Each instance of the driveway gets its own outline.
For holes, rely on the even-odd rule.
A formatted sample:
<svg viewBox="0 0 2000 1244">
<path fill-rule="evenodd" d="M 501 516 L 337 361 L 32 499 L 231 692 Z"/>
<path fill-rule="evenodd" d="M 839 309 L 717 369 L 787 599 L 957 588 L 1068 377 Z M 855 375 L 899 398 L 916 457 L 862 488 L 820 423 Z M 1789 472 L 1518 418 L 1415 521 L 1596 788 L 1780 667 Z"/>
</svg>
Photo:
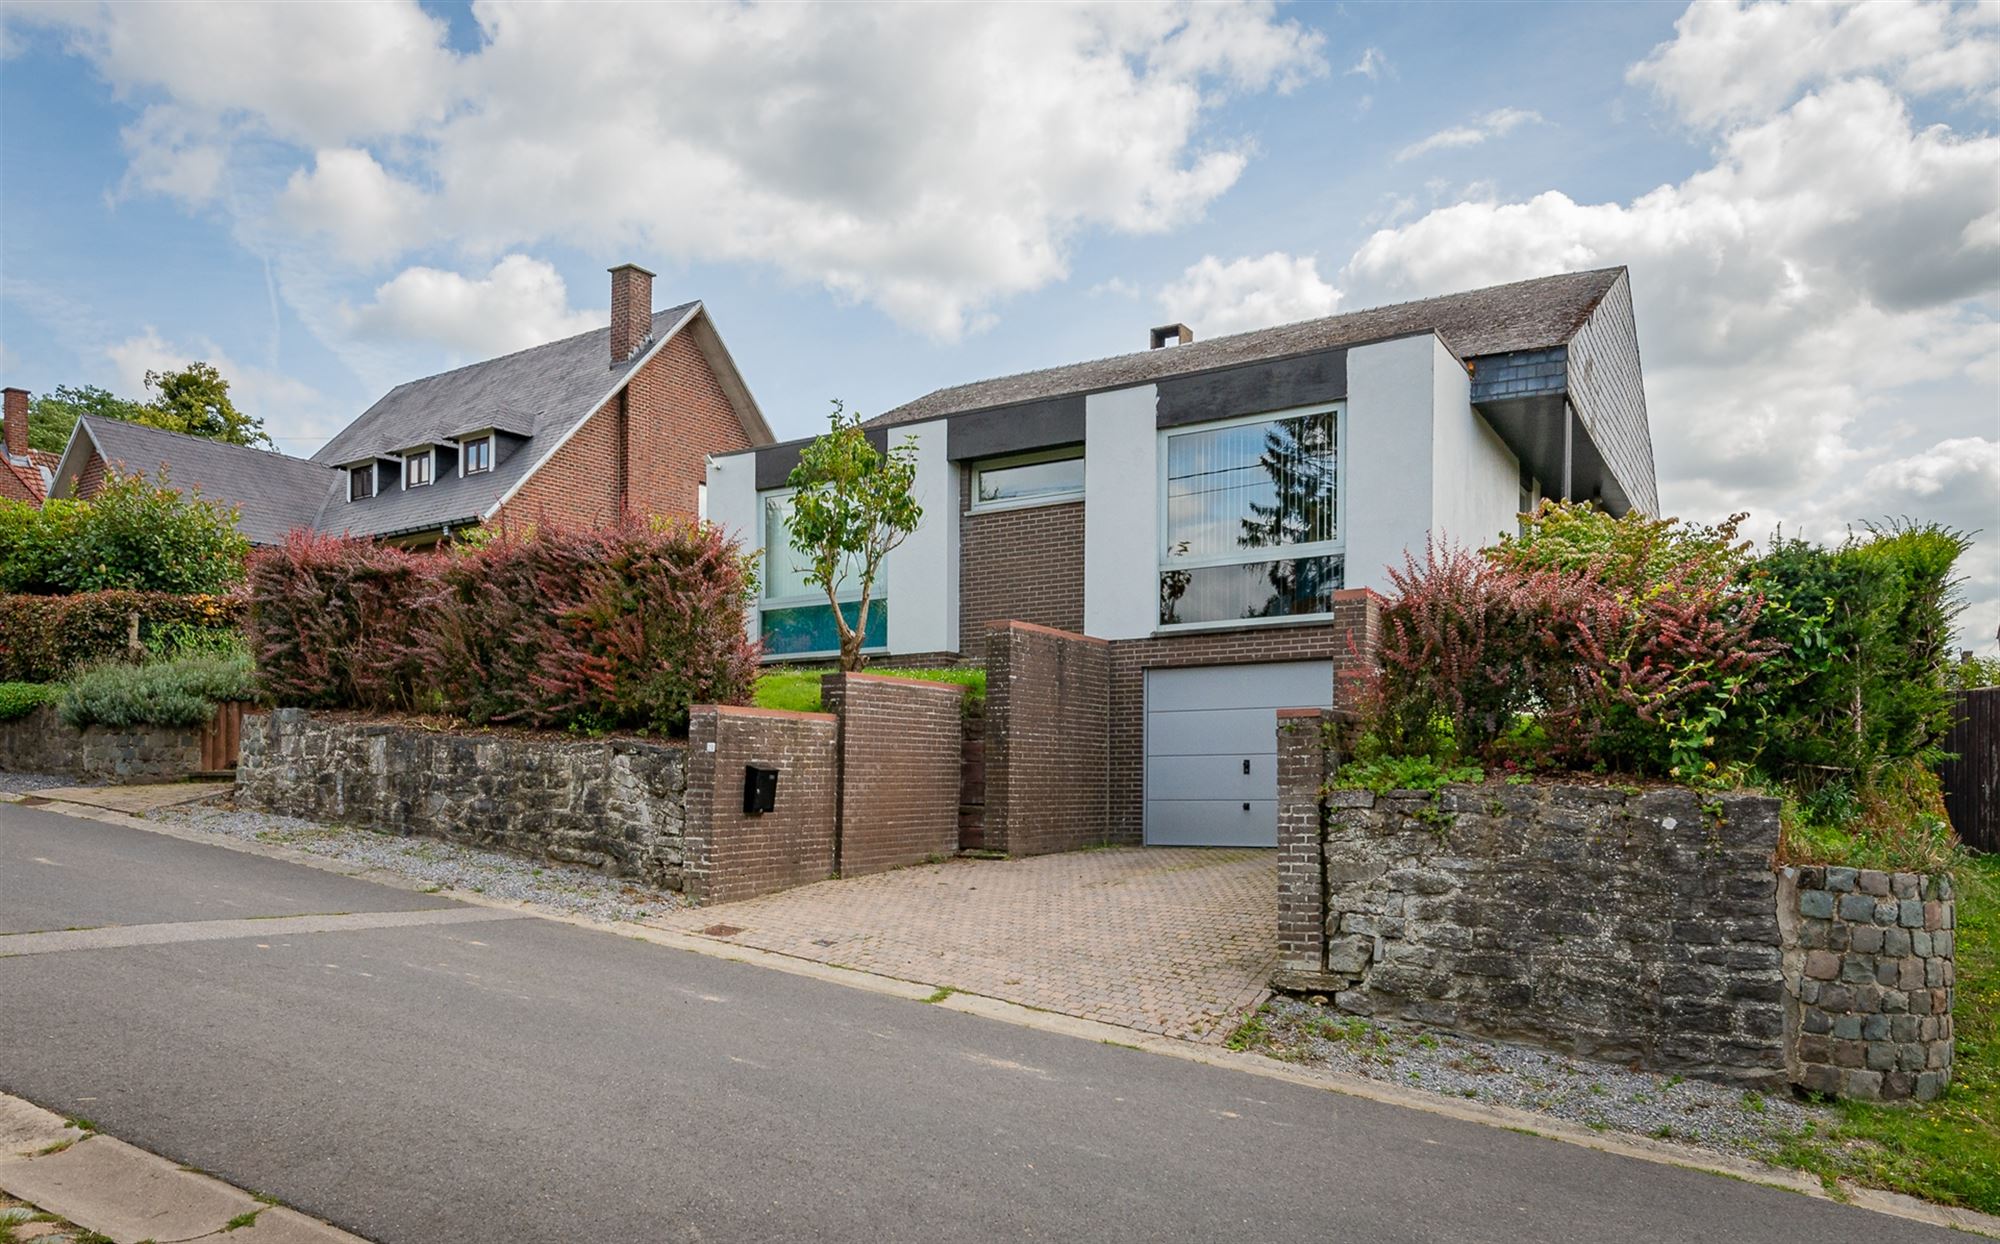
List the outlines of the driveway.
<svg viewBox="0 0 2000 1244">
<path fill-rule="evenodd" d="M 648 921 L 674 931 L 699 933 L 773 952 L 963 991 L 1159 1034 L 1219 1043 L 1262 997 L 1276 958 L 1276 860 L 1271 851 L 1177 848 L 1121 848 L 998 861 L 962 860 L 804 887 L 757 899 L 707 907 Z"/>
</svg>

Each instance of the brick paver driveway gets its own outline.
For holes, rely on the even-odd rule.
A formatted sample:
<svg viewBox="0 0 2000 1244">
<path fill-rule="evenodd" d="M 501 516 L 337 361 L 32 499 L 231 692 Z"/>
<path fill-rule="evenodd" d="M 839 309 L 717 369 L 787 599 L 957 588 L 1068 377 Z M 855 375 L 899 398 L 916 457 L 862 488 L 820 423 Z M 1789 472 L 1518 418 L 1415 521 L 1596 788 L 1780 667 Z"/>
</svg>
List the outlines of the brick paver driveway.
<svg viewBox="0 0 2000 1244">
<path fill-rule="evenodd" d="M 957 860 L 856 879 L 825 882 L 757 899 L 677 913 L 648 922 L 682 932 L 701 932 L 760 949 L 956 989 L 1150 1032 L 1220 1042 L 1262 995 L 1276 959 L 1275 853 L 1255 850 L 1123 848 L 1001 861 Z"/>
</svg>

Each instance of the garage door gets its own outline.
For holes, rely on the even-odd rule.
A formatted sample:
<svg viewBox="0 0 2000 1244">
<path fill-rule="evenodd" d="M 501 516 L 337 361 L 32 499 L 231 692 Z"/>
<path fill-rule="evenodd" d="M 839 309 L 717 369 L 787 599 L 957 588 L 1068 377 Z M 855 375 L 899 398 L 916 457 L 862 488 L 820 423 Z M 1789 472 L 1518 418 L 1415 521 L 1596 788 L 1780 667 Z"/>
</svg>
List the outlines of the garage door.
<svg viewBox="0 0 2000 1244">
<path fill-rule="evenodd" d="M 1322 707 L 1332 703 L 1332 665 L 1328 661 L 1202 667 L 1146 672 L 1145 842 L 1155 845 L 1275 846 L 1277 821 L 1276 710 L 1285 707 Z"/>
</svg>

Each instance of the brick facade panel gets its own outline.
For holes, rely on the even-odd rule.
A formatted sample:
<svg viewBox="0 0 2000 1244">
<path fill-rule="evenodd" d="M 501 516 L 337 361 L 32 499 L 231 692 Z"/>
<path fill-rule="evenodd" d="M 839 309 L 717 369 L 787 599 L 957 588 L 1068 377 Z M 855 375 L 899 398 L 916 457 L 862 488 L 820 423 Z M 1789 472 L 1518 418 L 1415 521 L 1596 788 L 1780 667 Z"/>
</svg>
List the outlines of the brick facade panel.
<svg viewBox="0 0 2000 1244">
<path fill-rule="evenodd" d="M 963 741 L 963 689 L 954 684 L 858 674 L 832 675 L 822 682 L 822 704 L 840 718 L 840 772 L 838 869 L 843 877 L 859 876 L 951 856 L 958 847 Z"/>
<path fill-rule="evenodd" d="M 1083 502 L 980 512 L 969 509 L 970 469 L 961 487 L 960 651 L 979 654 L 991 623 L 1018 620 L 1080 633 L 1084 623 L 1084 552 L 1085 508 Z"/>
<path fill-rule="evenodd" d="M 788 713 L 737 707 L 698 705 L 691 715 L 688 749 L 685 891 L 697 901 L 713 903 L 744 899 L 830 878 L 836 868 L 837 723 L 830 713 Z M 774 811 L 759 817 L 741 811 L 745 767 L 751 764 L 775 766 L 780 771 Z"/>
</svg>

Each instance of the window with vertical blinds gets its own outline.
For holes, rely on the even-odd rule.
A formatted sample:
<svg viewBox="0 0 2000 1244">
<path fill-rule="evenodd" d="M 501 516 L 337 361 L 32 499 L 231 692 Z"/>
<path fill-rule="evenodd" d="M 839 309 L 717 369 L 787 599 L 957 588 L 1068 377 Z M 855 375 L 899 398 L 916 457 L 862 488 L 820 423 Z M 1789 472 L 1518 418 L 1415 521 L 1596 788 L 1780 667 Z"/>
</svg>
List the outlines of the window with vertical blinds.
<svg viewBox="0 0 2000 1244">
<path fill-rule="evenodd" d="M 1340 513 L 1340 410 L 1336 407 L 1290 415 L 1242 420 L 1166 434 L 1162 457 L 1164 509 L 1160 581 L 1160 623 L 1165 626 L 1296 616 L 1328 612 L 1345 575 Z"/>
</svg>

